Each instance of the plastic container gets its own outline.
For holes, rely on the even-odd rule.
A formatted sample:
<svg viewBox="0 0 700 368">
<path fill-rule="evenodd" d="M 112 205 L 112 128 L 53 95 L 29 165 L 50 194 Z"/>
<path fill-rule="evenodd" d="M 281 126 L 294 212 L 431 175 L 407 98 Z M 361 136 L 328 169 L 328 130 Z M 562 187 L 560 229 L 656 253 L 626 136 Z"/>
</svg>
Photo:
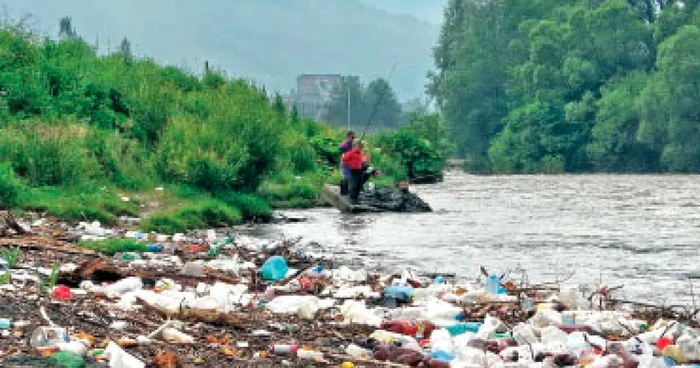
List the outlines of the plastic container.
<svg viewBox="0 0 700 368">
<path fill-rule="evenodd" d="M 288 267 L 286 261 L 283 257 L 279 256 L 273 256 L 268 259 L 263 265 L 261 269 L 261 274 L 263 278 L 268 281 L 278 281 L 283 279 L 286 275 L 288 271 Z"/>
</svg>

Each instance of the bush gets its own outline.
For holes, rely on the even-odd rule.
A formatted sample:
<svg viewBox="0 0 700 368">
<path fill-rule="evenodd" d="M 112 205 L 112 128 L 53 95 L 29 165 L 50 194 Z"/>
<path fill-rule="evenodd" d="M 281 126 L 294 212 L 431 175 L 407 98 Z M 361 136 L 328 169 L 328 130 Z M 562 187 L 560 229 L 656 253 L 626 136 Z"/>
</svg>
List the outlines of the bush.
<svg viewBox="0 0 700 368">
<path fill-rule="evenodd" d="M 10 164 L 6 163 L 2 163 L 0 166 L 0 208 L 7 209 L 15 207 L 18 204 L 21 193 L 26 189 L 23 185 L 20 180 L 16 178 L 15 174 Z"/>
<path fill-rule="evenodd" d="M 177 209 L 159 213 L 152 216 L 145 220 L 141 226 L 144 231 L 153 231 L 163 233 L 171 234 L 209 227 L 216 227 L 236 225 L 242 223 L 243 217 L 241 211 L 234 207 L 231 207 L 218 200 L 211 199 L 194 204 L 186 205 Z"/>
</svg>

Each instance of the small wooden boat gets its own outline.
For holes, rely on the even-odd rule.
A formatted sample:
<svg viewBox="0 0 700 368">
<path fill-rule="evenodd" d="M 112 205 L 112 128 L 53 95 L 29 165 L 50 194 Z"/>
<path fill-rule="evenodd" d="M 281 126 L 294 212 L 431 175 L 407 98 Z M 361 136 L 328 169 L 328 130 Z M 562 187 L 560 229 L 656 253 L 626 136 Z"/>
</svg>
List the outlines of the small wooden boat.
<svg viewBox="0 0 700 368">
<path fill-rule="evenodd" d="M 323 188 L 322 193 L 325 201 L 342 212 L 345 213 L 356 213 L 379 212 L 385 212 L 384 209 L 363 204 L 351 204 L 349 197 L 340 194 L 340 187 L 326 184 Z"/>
</svg>

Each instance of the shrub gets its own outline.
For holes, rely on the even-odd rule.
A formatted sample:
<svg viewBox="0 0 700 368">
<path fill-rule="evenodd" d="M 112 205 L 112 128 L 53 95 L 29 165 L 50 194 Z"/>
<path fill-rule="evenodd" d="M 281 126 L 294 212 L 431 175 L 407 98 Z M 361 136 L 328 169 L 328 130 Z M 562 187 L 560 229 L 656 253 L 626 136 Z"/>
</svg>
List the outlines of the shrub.
<svg viewBox="0 0 700 368">
<path fill-rule="evenodd" d="M 2 163 L 0 166 L 0 208 L 6 209 L 15 207 L 18 203 L 21 193 L 26 190 L 20 180 L 16 178 L 15 174 L 10 164 L 6 163 Z"/>
</svg>

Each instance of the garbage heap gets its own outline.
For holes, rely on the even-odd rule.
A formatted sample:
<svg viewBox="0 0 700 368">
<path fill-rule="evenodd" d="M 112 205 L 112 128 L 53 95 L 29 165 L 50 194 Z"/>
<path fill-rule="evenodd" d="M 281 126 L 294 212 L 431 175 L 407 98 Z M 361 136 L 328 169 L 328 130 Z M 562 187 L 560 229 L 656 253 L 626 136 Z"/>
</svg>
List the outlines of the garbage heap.
<svg viewBox="0 0 700 368">
<path fill-rule="evenodd" d="M 378 188 L 380 189 L 369 190 L 361 192 L 359 199 L 361 204 L 370 206 L 384 210 L 393 212 L 416 213 L 431 212 L 432 210 L 428 204 L 415 194 L 405 190 L 389 188 Z"/>
<path fill-rule="evenodd" d="M 3 259 L 4 278 L 0 288 L 0 367 L 700 367 L 699 310 L 654 306 L 626 308 L 630 303 L 613 299 L 612 288 L 600 288 L 587 295 L 576 286 L 522 285 L 506 276 L 480 271 L 472 281 L 458 281 L 451 275 L 426 274 L 405 270 L 383 275 L 311 256 L 304 243 L 294 240 L 268 240 L 210 233 L 153 237 L 146 253 L 121 253 L 110 258 L 50 239 L 4 238 L 0 243 L 23 245 L 13 259 Z M 143 237 L 142 233 L 110 233 L 108 236 Z M 11 247 L 3 246 L 5 256 L 13 258 Z"/>
</svg>

